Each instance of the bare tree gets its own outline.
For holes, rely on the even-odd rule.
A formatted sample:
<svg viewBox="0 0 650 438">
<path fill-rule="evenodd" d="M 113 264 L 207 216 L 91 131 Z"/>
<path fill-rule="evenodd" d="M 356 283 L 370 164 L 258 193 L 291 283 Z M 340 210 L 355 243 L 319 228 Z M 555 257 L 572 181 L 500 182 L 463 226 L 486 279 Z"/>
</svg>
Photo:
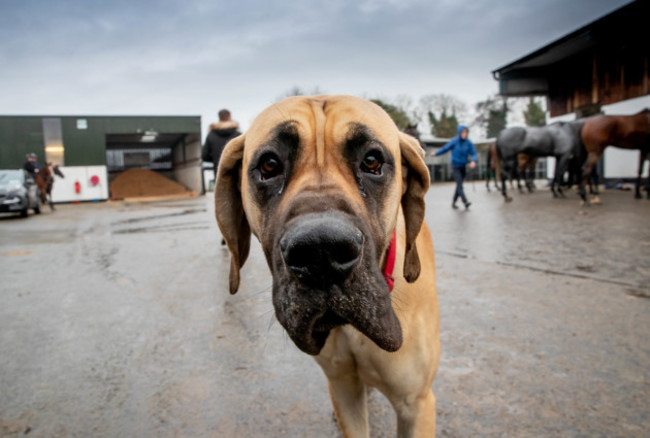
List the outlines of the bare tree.
<svg viewBox="0 0 650 438">
<path fill-rule="evenodd" d="M 466 118 L 467 107 L 465 103 L 456 97 L 451 95 L 439 93 L 437 94 L 431 94 L 423 96 L 419 101 L 419 113 L 423 115 L 423 118 L 429 125 L 431 133 L 439 137 L 447 138 L 455 136 L 459 123 L 459 119 L 462 120 Z"/>
<path fill-rule="evenodd" d="M 485 101 L 478 102 L 476 105 L 476 115 L 475 123 L 485 129 L 487 138 L 497 137 L 501 130 L 505 129 L 507 122 L 507 116 L 510 110 L 508 98 L 498 95 L 488 97 Z"/>
<path fill-rule="evenodd" d="M 310 91 L 306 89 L 296 85 L 286 91 L 276 98 L 276 101 L 279 101 L 289 97 L 296 96 L 310 96 L 324 94 L 324 93 L 319 86 L 314 86 Z"/>
<path fill-rule="evenodd" d="M 412 97 L 408 95 L 404 94 L 399 94 L 395 98 L 390 100 L 390 104 L 391 103 L 402 110 L 403 112 L 407 114 L 412 123 L 416 124 L 422 120 L 422 116 L 418 108 L 414 105 L 414 101 Z"/>
<path fill-rule="evenodd" d="M 457 118 L 461 119 L 465 118 L 467 111 L 467 105 L 461 100 L 455 96 L 442 93 L 438 93 L 436 94 L 429 94 L 420 98 L 419 105 L 420 113 L 425 114 L 432 113 L 439 116 L 443 113 L 450 115 L 456 115 Z"/>
</svg>

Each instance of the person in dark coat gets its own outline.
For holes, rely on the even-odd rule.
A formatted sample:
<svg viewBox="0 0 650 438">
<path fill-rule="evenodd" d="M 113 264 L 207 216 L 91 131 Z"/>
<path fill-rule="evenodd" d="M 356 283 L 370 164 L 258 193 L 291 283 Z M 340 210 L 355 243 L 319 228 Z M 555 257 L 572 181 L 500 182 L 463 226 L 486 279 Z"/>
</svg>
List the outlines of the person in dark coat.
<svg viewBox="0 0 650 438">
<path fill-rule="evenodd" d="M 40 169 L 40 167 L 37 159 L 37 155 L 34 153 L 30 153 L 26 155 L 26 161 L 23 166 L 23 169 L 27 171 L 32 177 L 35 181 L 36 176 Z"/>
<path fill-rule="evenodd" d="M 458 208 L 456 202 L 460 197 L 467 210 L 471 204 L 466 198 L 463 187 L 463 182 L 466 175 L 466 167 L 468 163 L 472 170 L 476 166 L 477 154 L 474 145 L 468 138 L 468 127 L 461 125 L 458 128 L 458 135 L 436 152 L 430 154 L 433 156 L 439 156 L 444 154 L 451 150 L 452 152 L 451 160 L 454 179 L 456 183 L 456 188 L 453 199 L 452 206 L 456 210 Z M 471 155 L 471 161 L 468 159 Z"/>
<path fill-rule="evenodd" d="M 215 183 L 216 180 L 219 162 L 223 151 L 227 143 L 241 134 L 238 123 L 232 120 L 230 111 L 223 109 L 218 112 L 219 122 L 210 125 L 210 131 L 207 136 L 202 149 L 202 157 L 203 161 L 212 162 L 214 166 Z M 222 237 L 221 245 L 225 247 L 225 241 Z"/>
<path fill-rule="evenodd" d="M 203 161 L 212 162 L 214 165 L 215 181 L 219 162 L 221 155 L 226 144 L 232 139 L 240 135 L 238 123 L 231 119 L 231 114 L 227 109 L 222 109 L 218 114 L 219 118 L 219 122 L 210 125 L 210 131 L 207 136 L 202 151 L 202 157 Z"/>
</svg>

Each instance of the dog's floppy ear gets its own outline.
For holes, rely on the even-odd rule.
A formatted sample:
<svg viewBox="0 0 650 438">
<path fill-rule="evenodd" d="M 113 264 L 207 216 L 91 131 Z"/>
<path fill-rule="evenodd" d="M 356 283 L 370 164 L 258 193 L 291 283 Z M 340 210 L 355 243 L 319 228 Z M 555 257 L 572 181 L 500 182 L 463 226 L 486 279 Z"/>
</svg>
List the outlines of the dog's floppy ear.
<svg viewBox="0 0 650 438">
<path fill-rule="evenodd" d="M 228 142 L 223 152 L 220 159 L 215 187 L 215 215 L 222 234 L 231 254 L 231 260 L 229 280 L 230 293 L 235 294 L 239 286 L 240 278 L 240 270 L 248 257 L 250 246 L 251 230 L 244 211 L 241 192 L 242 161 L 246 136 L 242 135 Z"/>
<path fill-rule="evenodd" d="M 404 277 L 409 283 L 416 281 L 420 274 L 420 262 L 415 241 L 421 229 L 425 213 L 425 205 L 424 198 L 430 183 L 430 175 L 424 161 L 424 152 L 417 140 L 409 135 L 399 132 L 402 163 L 402 194 L 401 203 L 405 221 L 406 235 L 404 263 L 403 271 Z"/>
</svg>

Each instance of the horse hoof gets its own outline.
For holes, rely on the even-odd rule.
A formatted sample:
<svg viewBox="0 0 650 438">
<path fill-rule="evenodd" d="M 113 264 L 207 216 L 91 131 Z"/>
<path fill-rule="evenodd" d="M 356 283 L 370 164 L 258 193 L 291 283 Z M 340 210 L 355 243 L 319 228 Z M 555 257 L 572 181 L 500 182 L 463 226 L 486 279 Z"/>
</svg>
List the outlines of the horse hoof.
<svg viewBox="0 0 650 438">
<path fill-rule="evenodd" d="M 591 204 L 595 205 L 599 205 L 603 203 L 601 201 L 598 196 L 593 196 L 591 200 Z"/>
<path fill-rule="evenodd" d="M 506 197 L 505 200 L 506 203 L 509 203 L 513 201 L 513 198 L 509 197 Z"/>
<path fill-rule="evenodd" d="M 635 199 L 642 199 L 642 198 L 641 194 L 637 193 L 635 195 Z"/>
</svg>

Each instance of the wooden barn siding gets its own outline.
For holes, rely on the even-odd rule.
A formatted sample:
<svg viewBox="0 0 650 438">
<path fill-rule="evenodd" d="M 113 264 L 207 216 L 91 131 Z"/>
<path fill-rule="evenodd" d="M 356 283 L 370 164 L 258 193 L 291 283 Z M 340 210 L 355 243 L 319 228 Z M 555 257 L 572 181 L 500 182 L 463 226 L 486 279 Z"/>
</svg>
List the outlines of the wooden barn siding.
<svg viewBox="0 0 650 438">
<path fill-rule="evenodd" d="M 625 100 L 650 94 L 650 72 L 648 66 L 650 57 L 647 48 L 638 49 L 609 50 L 603 49 L 584 52 L 566 61 L 556 64 L 553 68 L 554 73 L 549 79 L 549 91 L 548 106 L 552 117 L 558 116 L 573 112 L 578 108 L 593 104 L 606 105 Z"/>
</svg>

